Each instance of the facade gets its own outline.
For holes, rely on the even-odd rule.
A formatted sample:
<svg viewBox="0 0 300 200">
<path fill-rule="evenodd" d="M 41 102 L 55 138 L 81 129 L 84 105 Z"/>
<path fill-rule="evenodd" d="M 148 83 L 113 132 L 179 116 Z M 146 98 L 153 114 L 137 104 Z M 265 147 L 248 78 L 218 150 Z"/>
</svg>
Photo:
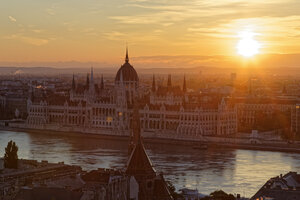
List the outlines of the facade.
<svg viewBox="0 0 300 200">
<path fill-rule="evenodd" d="M 266 123 L 261 119 L 274 118 L 280 114 L 285 120 L 288 125 L 289 126 L 280 128 L 290 128 L 292 121 L 292 112 L 298 100 L 294 98 L 279 97 L 275 98 L 257 97 L 249 96 L 250 97 L 231 98 L 232 103 L 236 105 L 237 112 L 238 126 L 239 130 L 241 128 L 250 127 L 251 129 L 255 129 L 257 125 L 261 123 Z"/>
<path fill-rule="evenodd" d="M 5 108 L 6 106 L 6 98 L 4 96 L 0 96 L 0 108 Z"/>
<path fill-rule="evenodd" d="M 89 133 L 99 133 L 129 136 L 129 119 L 132 114 L 133 102 L 138 96 L 141 100 L 139 110 L 141 117 L 141 126 L 142 134 L 146 137 L 181 138 L 200 138 L 204 135 L 222 135 L 233 134 L 237 132 L 237 113 L 235 107 L 227 103 L 225 99 L 220 98 L 208 97 L 198 94 L 188 93 L 185 78 L 184 78 L 182 90 L 179 86 L 173 86 L 171 80 L 171 75 L 168 76 L 167 86 L 156 86 L 154 75 L 152 86 L 149 90 L 145 92 L 140 85 L 138 74 L 129 62 L 128 52 L 126 52 L 125 62 L 118 71 L 115 77 L 114 85 L 105 85 L 102 77 L 99 85 L 94 82 L 93 68 L 87 78 L 85 85 L 76 84 L 74 76 L 69 96 L 46 96 L 42 98 L 35 98 L 33 93 L 27 102 L 28 114 L 26 124 L 28 128 L 39 129 L 48 129 L 62 131 L 73 131 Z"/>
<path fill-rule="evenodd" d="M 26 185 L 29 186 L 33 186 L 33 183 L 37 184 L 38 183 L 44 185 L 48 181 L 53 180 L 53 176 L 57 179 L 64 179 L 67 177 L 74 176 L 82 172 L 81 168 L 77 166 L 64 165 L 63 163 L 49 163 L 46 161 L 38 162 L 35 160 L 26 160 L 20 159 L 22 160 L 18 160 L 18 169 L 9 169 L 3 168 L 0 177 L 0 199 L 7 200 L 15 199 L 14 198 L 18 193 L 22 187 Z"/>
</svg>

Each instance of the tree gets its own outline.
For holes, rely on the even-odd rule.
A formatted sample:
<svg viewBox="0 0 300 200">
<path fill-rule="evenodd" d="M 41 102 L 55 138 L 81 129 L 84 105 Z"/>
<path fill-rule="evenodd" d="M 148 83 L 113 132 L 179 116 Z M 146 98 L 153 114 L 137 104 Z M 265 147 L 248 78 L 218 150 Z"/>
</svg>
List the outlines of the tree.
<svg viewBox="0 0 300 200">
<path fill-rule="evenodd" d="M 203 198 L 200 200 L 235 200 L 235 198 L 232 194 L 228 194 L 221 190 L 217 190 L 219 191 L 212 192 L 210 195 Z"/>
<path fill-rule="evenodd" d="M 18 156 L 17 154 L 18 150 L 18 146 L 14 143 L 16 142 L 11 141 L 9 142 L 8 143 L 6 149 L 5 147 L 4 163 L 4 167 L 7 168 L 16 168 L 14 169 L 18 168 Z"/>
</svg>

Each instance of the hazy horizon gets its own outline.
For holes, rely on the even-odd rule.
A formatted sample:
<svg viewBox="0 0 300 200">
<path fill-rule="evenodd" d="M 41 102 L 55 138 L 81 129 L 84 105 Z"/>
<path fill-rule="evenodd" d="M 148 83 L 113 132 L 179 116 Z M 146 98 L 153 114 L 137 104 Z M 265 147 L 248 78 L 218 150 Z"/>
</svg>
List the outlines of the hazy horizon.
<svg viewBox="0 0 300 200">
<path fill-rule="evenodd" d="M 300 67 L 300 54 L 270 54 L 266 55 L 258 55 L 254 58 L 243 58 L 240 56 L 223 56 L 219 55 L 213 56 L 187 55 L 176 55 L 172 56 L 168 55 L 148 56 L 133 57 L 129 56 L 130 62 L 137 70 L 142 69 L 151 69 L 170 68 L 174 69 L 179 68 L 187 68 L 187 69 L 203 67 L 204 68 L 250 68 L 248 67 L 256 68 L 296 68 Z M 87 69 L 91 67 L 105 69 L 105 68 L 118 69 L 124 62 L 124 58 L 120 58 L 116 60 L 111 62 L 97 62 L 93 61 L 85 62 L 73 60 L 71 61 L 43 62 L 38 62 L 34 61 L 30 62 L 0 62 L 0 68 L 9 67 L 26 68 L 45 67 L 63 69 L 73 68 L 74 69 L 86 68 Z"/>
</svg>

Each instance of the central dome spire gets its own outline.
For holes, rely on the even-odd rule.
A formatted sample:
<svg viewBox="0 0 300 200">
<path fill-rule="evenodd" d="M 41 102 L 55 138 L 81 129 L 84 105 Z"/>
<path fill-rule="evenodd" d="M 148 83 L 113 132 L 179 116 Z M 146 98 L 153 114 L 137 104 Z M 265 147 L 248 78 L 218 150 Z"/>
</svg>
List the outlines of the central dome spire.
<svg viewBox="0 0 300 200">
<path fill-rule="evenodd" d="M 129 63 L 128 50 L 128 46 L 126 46 L 126 53 L 125 62 L 128 63 Z"/>
<path fill-rule="evenodd" d="M 116 75 L 115 81 L 120 81 L 120 76 L 122 71 L 123 81 L 127 82 L 128 81 L 132 81 L 137 82 L 139 81 L 137 73 L 133 67 L 129 62 L 128 49 L 127 45 L 126 47 L 126 51 L 125 62 L 119 69 Z"/>
</svg>

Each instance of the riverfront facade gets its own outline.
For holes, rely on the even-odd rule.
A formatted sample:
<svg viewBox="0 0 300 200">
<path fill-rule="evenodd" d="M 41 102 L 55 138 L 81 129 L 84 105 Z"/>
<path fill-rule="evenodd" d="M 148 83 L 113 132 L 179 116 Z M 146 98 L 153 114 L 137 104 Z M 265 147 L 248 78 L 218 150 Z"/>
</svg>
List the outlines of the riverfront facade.
<svg viewBox="0 0 300 200">
<path fill-rule="evenodd" d="M 143 136 L 155 137 L 172 138 L 177 139 L 182 138 L 201 139 L 202 136 L 209 135 L 227 135 L 237 133 L 237 111 L 234 105 L 228 103 L 225 98 L 211 95 L 203 95 L 192 92 L 188 92 L 185 77 L 183 79 L 182 87 L 173 85 L 171 75 L 168 76 L 167 85 L 157 85 L 154 74 L 151 88 L 140 84 L 137 72 L 129 62 L 128 52 L 126 52 L 125 62 L 120 68 L 116 74 L 114 84 L 105 84 L 102 75 L 100 84 L 95 84 L 94 79 L 93 68 L 87 77 L 85 85 L 76 84 L 74 75 L 69 95 L 45 95 L 41 98 L 36 98 L 33 91 L 30 92 L 30 96 L 27 103 L 28 115 L 26 122 L 26 127 L 34 129 L 44 129 L 64 131 L 72 131 L 111 134 L 128 136 L 130 128 L 129 122 L 132 114 L 133 104 L 136 98 L 140 98 L 140 105 L 139 110 L 141 117 L 141 127 Z"/>
</svg>

